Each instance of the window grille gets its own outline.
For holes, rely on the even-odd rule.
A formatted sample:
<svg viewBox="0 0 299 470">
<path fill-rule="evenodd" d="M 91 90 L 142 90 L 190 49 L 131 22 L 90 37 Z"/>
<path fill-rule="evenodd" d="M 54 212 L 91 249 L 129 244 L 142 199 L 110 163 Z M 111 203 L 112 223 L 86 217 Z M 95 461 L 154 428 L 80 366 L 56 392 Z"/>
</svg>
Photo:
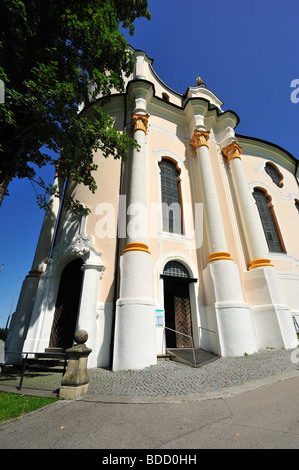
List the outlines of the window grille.
<svg viewBox="0 0 299 470">
<path fill-rule="evenodd" d="M 189 273 L 186 267 L 179 262 L 175 261 L 169 261 L 165 266 L 163 271 L 163 275 L 175 277 L 179 277 L 188 278 L 190 277 Z"/>
<path fill-rule="evenodd" d="M 273 209 L 270 204 L 269 199 L 263 190 L 255 188 L 253 194 L 254 198 L 256 202 L 261 221 L 267 242 L 269 251 L 276 252 L 284 252 L 284 251 L 276 223 L 274 218 Z"/>
</svg>

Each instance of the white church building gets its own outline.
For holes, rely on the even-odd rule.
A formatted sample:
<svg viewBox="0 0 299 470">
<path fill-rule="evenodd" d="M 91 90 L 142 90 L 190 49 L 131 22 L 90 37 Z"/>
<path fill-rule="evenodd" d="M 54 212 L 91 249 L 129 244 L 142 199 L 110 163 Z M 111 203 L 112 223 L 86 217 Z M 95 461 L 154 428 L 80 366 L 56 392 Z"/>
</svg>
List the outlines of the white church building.
<svg viewBox="0 0 299 470">
<path fill-rule="evenodd" d="M 42 228 L 31 270 L 24 280 L 16 311 L 13 315 L 6 344 L 8 351 L 43 352 L 50 348 L 64 350 L 72 345 L 76 329 L 85 329 L 89 335 L 87 346 L 92 349 L 87 367 L 110 367 L 114 370 L 140 369 L 157 363 L 157 358 L 171 348 L 201 348 L 220 356 L 240 356 L 254 353 L 266 348 L 296 348 L 298 341 L 292 317 L 299 316 L 299 207 L 298 162 L 289 152 L 272 143 L 234 133 L 240 119 L 234 111 L 222 111 L 223 103 L 200 79 L 182 95 L 171 89 L 157 76 L 145 52 L 132 49 L 135 59 L 135 71 L 126 81 L 126 93 L 114 93 L 104 105 L 100 97 L 96 103 L 113 116 L 116 130 L 133 135 L 140 147 L 131 151 L 125 161 L 104 157 L 100 150 L 95 153 L 97 191 L 93 195 L 85 185 L 68 182 L 66 192 L 91 210 L 89 215 L 75 215 L 66 210 L 62 201 L 52 196 Z M 65 183 L 57 172 L 54 183 L 58 188 Z M 8 354 L 8 362 L 16 356 Z"/>
</svg>

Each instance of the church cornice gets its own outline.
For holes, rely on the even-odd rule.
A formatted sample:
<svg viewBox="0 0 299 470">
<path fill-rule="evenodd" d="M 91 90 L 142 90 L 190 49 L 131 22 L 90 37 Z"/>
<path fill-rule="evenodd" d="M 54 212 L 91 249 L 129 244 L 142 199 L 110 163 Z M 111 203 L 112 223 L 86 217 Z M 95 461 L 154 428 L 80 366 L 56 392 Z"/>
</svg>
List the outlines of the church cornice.
<svg viewBox="0 0 299 470">
<path fill-rule="evenodd" d="M 254 137 L 235 134 L 237 140 L 243 148 L 243 154 L 255 155 L 265 159 L 270 159 L 277 163 L 282 165 L 286 167 L 295 177 L 298 170 L 298 160 L 289 152 L 277 144 L 258 138 Z"/>
</svg>

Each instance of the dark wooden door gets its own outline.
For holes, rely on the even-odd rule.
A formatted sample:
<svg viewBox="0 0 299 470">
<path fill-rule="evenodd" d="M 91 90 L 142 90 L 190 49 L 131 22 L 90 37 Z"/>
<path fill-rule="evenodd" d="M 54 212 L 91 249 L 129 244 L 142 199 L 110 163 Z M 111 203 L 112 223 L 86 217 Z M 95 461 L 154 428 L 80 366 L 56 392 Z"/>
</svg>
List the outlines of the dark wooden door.
<svg viewBox="0 0 299 470">
<path fill-rule="evenodd" d="M 189 293 L 189 283 L 184 280 L 176 279 L 168 277 L 170 278 L 164 278 L 164 298 L 165 320 L 165 326 L 177 331 L 177 333 L 166 329 L 166 346 L 169 348 L 187 348 L 192 347 L 192 341 L 190 337 L 192 336 L 191 311 Z"/>
<path fill-rule="evenodd" d="M 77 319 L 83 273 L 81 269 L 83 262 L 81 259 L 77 259 L 68 264 L 65 268 L 62 273 L 56 304 L 49 345 L 49 347 L 61 348 L 65 349 L 72 346 L 73 342 Z"/>
<path fill-rule="evenodd" d="M 176 348 L 188 348 L 192 347 L 192 342 L 190 336 L 192 336 L 191 319 L 191 314 L 189 294 L 189 286 L 188 282 L 183 284 L 177 284 L 174 295 L 175 325 L 175 330 L 183 334 L 176 333 Z"/>
</svg>

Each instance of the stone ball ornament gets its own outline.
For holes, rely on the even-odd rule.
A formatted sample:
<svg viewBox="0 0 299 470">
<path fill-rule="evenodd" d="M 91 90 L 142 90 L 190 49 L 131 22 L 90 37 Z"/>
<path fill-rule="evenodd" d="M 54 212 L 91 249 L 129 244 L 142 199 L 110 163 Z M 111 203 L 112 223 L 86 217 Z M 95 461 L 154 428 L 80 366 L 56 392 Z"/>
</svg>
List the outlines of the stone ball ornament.
<svg viewBox="0 0 299 470">
<path fill-rule="evenodd" d="M 88 338 L 88 334 L 85 330 L 81 329 L 75 332 L 74 339 L 77 345 L 78 344 L 82 344 L 86 343 L 86 342 Z"/>
</svg>

